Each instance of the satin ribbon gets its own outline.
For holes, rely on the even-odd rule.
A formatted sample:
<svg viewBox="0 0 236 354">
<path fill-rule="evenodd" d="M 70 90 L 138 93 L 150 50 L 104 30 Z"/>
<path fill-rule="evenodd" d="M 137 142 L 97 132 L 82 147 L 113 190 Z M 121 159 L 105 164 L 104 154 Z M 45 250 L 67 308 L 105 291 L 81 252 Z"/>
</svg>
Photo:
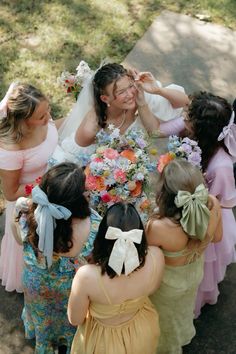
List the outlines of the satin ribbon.
<svg viewBox="0 0 236 354">
<path fill-rule="evenodd" d="M 206 234 L 207 229 L 209 221 L 210 212 L 206 205 L 208 198 L 208 191 L 203 184 L 199 184 L 192 195 L 189 191 L 179 191 L 175 199 L 175 203 L 178 208 L 183 207 L 182 212 L 182 216 L 180 222 L 182 226 L 184 231 L 190 236 L 198 239 L 203 240 Z"/>
<path fill-rule="evenodd" d="M 219 141 L 224 140 L 225 145 L 228 149 L 229 152 L 231 156 L 236 157 L 236 124 L 234 124 L 235 113 L 233 111 L 228 125 L 224 127 L 217 140 Z"/>
<path fill-rule="evenodd" d="M 125 232 L 118 228 L 113 227 L 109 226 L 107 230 L 105 238 L 111 240 L 116 240 L 113 247 L 109 260 L 108 265 L 117 273 L 115 274 L 121 275 L 122 269 L 124 264 L 125 270 L 125 275 L 129 274 L 139 266 L 140 262 L 138 253 L 136 248 L 133 242 L 140 244 L 142 239 L 143 230 L 135 229 Z"/>
<path fill-rule="evenodd" d="M 56 226 L 55 219 L 63 219 L 67 220 L 71 215 L 71 211 L 66 208 L 66 207 L 55 204 L 49 202 L 46 194 L 41 190 L 39 186 L 35 186 L 32 191 L 32 199 L 34 203 L 38 204 L 38 205 L 34 212 L 35 219 L 38 225 L 36 231 L 39 237 L 39 241 L 38 246 L 39 249 L 47 259 L 48 268 L 52 265 L 53 245 L 53 238 L 54 230 Z"/>
<path fill-rule="evenodd" d="M 1 102 L 0 103 L 0 121 L 3 117 L 4 119 L 7 115 L 7 102 L 9 98 L 13 91 L 13 90 L 17 84 L 16 82 L 12 82 L 8 89 L 8 90 L 5 95 Z"/>
</svg>

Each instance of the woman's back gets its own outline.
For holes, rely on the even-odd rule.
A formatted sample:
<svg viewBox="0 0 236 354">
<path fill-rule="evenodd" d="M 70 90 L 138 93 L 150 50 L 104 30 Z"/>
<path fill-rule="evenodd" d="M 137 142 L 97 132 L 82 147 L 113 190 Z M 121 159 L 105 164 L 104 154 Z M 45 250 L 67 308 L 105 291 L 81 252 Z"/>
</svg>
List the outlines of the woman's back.
<svg viewBox="0 0 236 354">
<path fill-rule="evenodd" d="M 214 196 L 209 196 L 208 206 L 210 211 L 210 215 L 208 227 L 206 232 L 206 236 L 203 241 L 189 238 L 180 224 L 175 223 L 168 218 L 156 219 L 148 225 L 148 231 L 147 236 L 150 244 L 155 244 L 160 247 L 161 247 L 165 256 L 165 264 L 172 266 L 182 266 L 196 260 L 200 256 L 211 241 L 216 242 L 218 241 L 222 234 L 222 226 L 219 227 L 221 219 L 221 212 L 219 203 Z"/>
<path fill-rule="evenodd" d="M 101 276 L 101 270 L 99 266 L 93 265 L 86 265 L 78 271 L 82 273 L 82 279 L 86 278 L 86 287 L 91 303 L 92 310 L 98 305 L 104 309 L 107 307 L 108 312 L 111 311 L 111 315 L 109 320 L 104 323 L 115 324 L 121 323 L 134 315 L 132 314 L 127 315 L 121 315 L 120 310 L 125 302 L 127 305 L 130 301 L 135 303 L 137 299 L 150 295 L 160 284 L 162 271 L 163 271 L 163 256 L 160 250 L 156 247 L 150 247 L 146 257 L 145 264 L 142 268 L 138 269 L 127 276 L 123 275 L 111 279 L 107 274 Z M 105 319 L 107 316 L 105 313 L 104 315 Z M 115 308 L 111 310 L 112 306 Z"/>
<path fill-rule="evenodd" d="M 89 315 L 83 325 L 79 326 L 73 342 L 71 354 L 79 353 L 84 354 L 101 353 L 108 354 L 112 353 L 117 354 L 139 354 L 143 353 L 148 354 L 153 354 L 156 349 L 160 332 L 159 325 L 158 315 L 148 297 L 159 285 L 163 269 L 163 256 L 160 250 L 155 247 L 150 247 L 143 267 L 136 270 L 128 276 L 124 275 L 111 279 L 106 275 L 101 275 L 100 267 L 95 265 L 89 265 L 82 267 L 79 271 L 83 271 L 82 279 L 84 282 L 81 286 L 87 286 L 86 290 L 92 294 L 88 296 L 90 300 L 89 311 Z"/>
</svg>

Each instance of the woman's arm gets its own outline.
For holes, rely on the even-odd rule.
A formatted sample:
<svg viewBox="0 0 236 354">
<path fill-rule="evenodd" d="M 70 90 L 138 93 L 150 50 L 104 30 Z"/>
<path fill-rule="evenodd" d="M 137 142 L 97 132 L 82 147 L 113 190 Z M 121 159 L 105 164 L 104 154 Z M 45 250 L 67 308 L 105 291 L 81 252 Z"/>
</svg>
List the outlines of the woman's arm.
<svg viewBox="0 0 236 354">
<path fill-rule="evenodd" d="M 214 235 L 212 242 L 215 243 L 220 242 L 222 239 L 223 235 L 223 231 L 222 220 L 221 211 L 219 211 L 218 223 L 217 223 Z"/>
<path fill-rule="evenodd" d="M 160 121 L 158 117 L 154 116 L 145 100 L 143 88 L 138 84 L 136 84 L 137 93 L 136 97 L 136 101 L 138 110 L 139 116 L 144 126 L 148 133 L 153 133 L 153 132 L 158 130 L 160 126 Z"/>
<path fill-rule="evenodd" d="M 17 170 L 5 170 L 1 169 L 0 171 L 0 175 L 3 193 L 5 197 L 8 201 L 14 201 L 18 199 L 18 198 L 22 196 L 26 196 L 25 188 L 26 184 L 20 184 L 21 169 Z"/>
<path fill-rule="evenodd" d="M 97 121 L 96 115 L 94 110 L 93 110 L 89 112 L 88 112 L 78 128 L 75 135 L 75 141 L 79 146 L 84 147 L 88 146 L 94 143 L 96 135 L 99 130 L 99 127 Z"/>
<path fill-rule="evenodd" d="M 163 233 L 163 224 L 162 220 L 157 220 L 152 220 L 147 223 L 146 228 L 145 230 L 147 239 L 147 243 L 152 246 L 156 246 L 158 247 L 165 248 L 166 244 L 166 234 L 165 230 Z"/>
<path fill-rule="evenodd" d="M 12 233 L 16 241 L 19 245 L 23 245 L 23 243 L 20 230 L 19 223 L 16 221 L 12 220 L 11 225 L 11 227 Z"/>
<path fill-rule="evenodd" d="M 136 75 L 135 81 L 141 86 L 143 90 L 149 93 L 159 95 L 165 98 L 170 102 L 173 107 L 174 108 L 178 108 L 187 106 L 190 102 L 188 97 L 185 93 L 178 90 L 173 89 L 169 88 L 163 88 L 158 86 L 156 80 L 153 75 L 149 72 L 141 72 Z"/>
<path fill-rule="evenodd" d="M 86 265 L 79 268 L 73 280 L 72 285 L 71 291 L 68 304 L 68 308 L 67 312 L 69 321 L 72 325 L 77 326 L 83 323 L 85 320 L 89 306 L 89 297 L 87 291 L 89 285 L 88 276 L 88 267 L 91 267 Z"/>
<path fill-rule="evenodd" d="M 210 194 L 210 198 L 213 204 L 213 210 L 211 214 L 211 216 L 213 220 L 213 233 L 211 230 L 211 234 L 213 234 L 212 242 L 214 243 L 222 241 L 223 233 L 222 218 L 221 207 L 219 202 L 217 198 L 211 195 Z"/>
</svg>

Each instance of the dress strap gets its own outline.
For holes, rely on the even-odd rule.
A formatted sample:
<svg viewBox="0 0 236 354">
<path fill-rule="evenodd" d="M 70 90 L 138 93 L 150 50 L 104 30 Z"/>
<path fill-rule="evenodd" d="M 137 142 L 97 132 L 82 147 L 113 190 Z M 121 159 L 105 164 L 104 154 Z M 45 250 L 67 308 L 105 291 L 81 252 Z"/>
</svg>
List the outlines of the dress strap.
<svg viewBox="0 0 236 354">
<path fill-rule="evenodd" d="M 164 256 L 171 258 L 175 258 L 179 257 L 184 256 L 186 251 L 186 246 L 183 250 L 172 252 L 173 251 L 169 251 L 162 249 Z"/>
<path fill-rule="evenodd" d="M 98 279 L 99 284 L 101 289 L 105 296 L 109 304 L 111 305 L 112 303 L 109 297 L 107 292 L 106 291 L 104 284 L 102 280 L 102 277 L 98 268 L 95 269 L 97 269 Z"/>
</svg>

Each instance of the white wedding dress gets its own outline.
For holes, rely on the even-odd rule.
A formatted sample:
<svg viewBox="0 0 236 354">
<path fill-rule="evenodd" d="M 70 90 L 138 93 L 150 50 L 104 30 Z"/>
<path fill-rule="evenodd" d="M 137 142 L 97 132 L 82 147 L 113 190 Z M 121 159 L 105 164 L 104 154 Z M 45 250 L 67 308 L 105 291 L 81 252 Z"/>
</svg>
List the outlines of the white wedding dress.
<svg viewBox="0 0 236 354">
<path fill-rule="evenodd" d="M 48 166 L 49 168 L 59 163 L 68 161 L 73 162 L 83 167 L 87 165 L 90 157 L 96 150 L 97 145 L 93 144 L 87 147 L 80 147 L 75 141 L 75 133 L 83 118 L 88 111 L 92 106 L 91 89 L 84 88 L 80 94 L 77 102 L 72 109 L 72 110 L 59 132 L 59 143 L 48 162 Z M 182 112 L 182 108 L 175 109 L 168 100 L 161 96 L 145 93 L 145 99 L 152 113 L 162 121 L 167 121 L 181 116 Z M 138 116 L 135 121 L 128 127 L 127 132 L 131 129 L 137 128 L 145 130 Z M 174 84 L 172 84 L 166 87 L 174 89 L 184 92 L 184 88 Z M 88 103 L 88 107 L 84 107 L 85 99 Z M 80 108 L 83 104 L 83 115 L 80 111 Z M 157 81 L 158 85 L 161 87 L 161 82 Z M 76 120 L 78 124 L 76 127 Z M 73 115 L 73 122 L 72 118 Z"/>
</svg>

